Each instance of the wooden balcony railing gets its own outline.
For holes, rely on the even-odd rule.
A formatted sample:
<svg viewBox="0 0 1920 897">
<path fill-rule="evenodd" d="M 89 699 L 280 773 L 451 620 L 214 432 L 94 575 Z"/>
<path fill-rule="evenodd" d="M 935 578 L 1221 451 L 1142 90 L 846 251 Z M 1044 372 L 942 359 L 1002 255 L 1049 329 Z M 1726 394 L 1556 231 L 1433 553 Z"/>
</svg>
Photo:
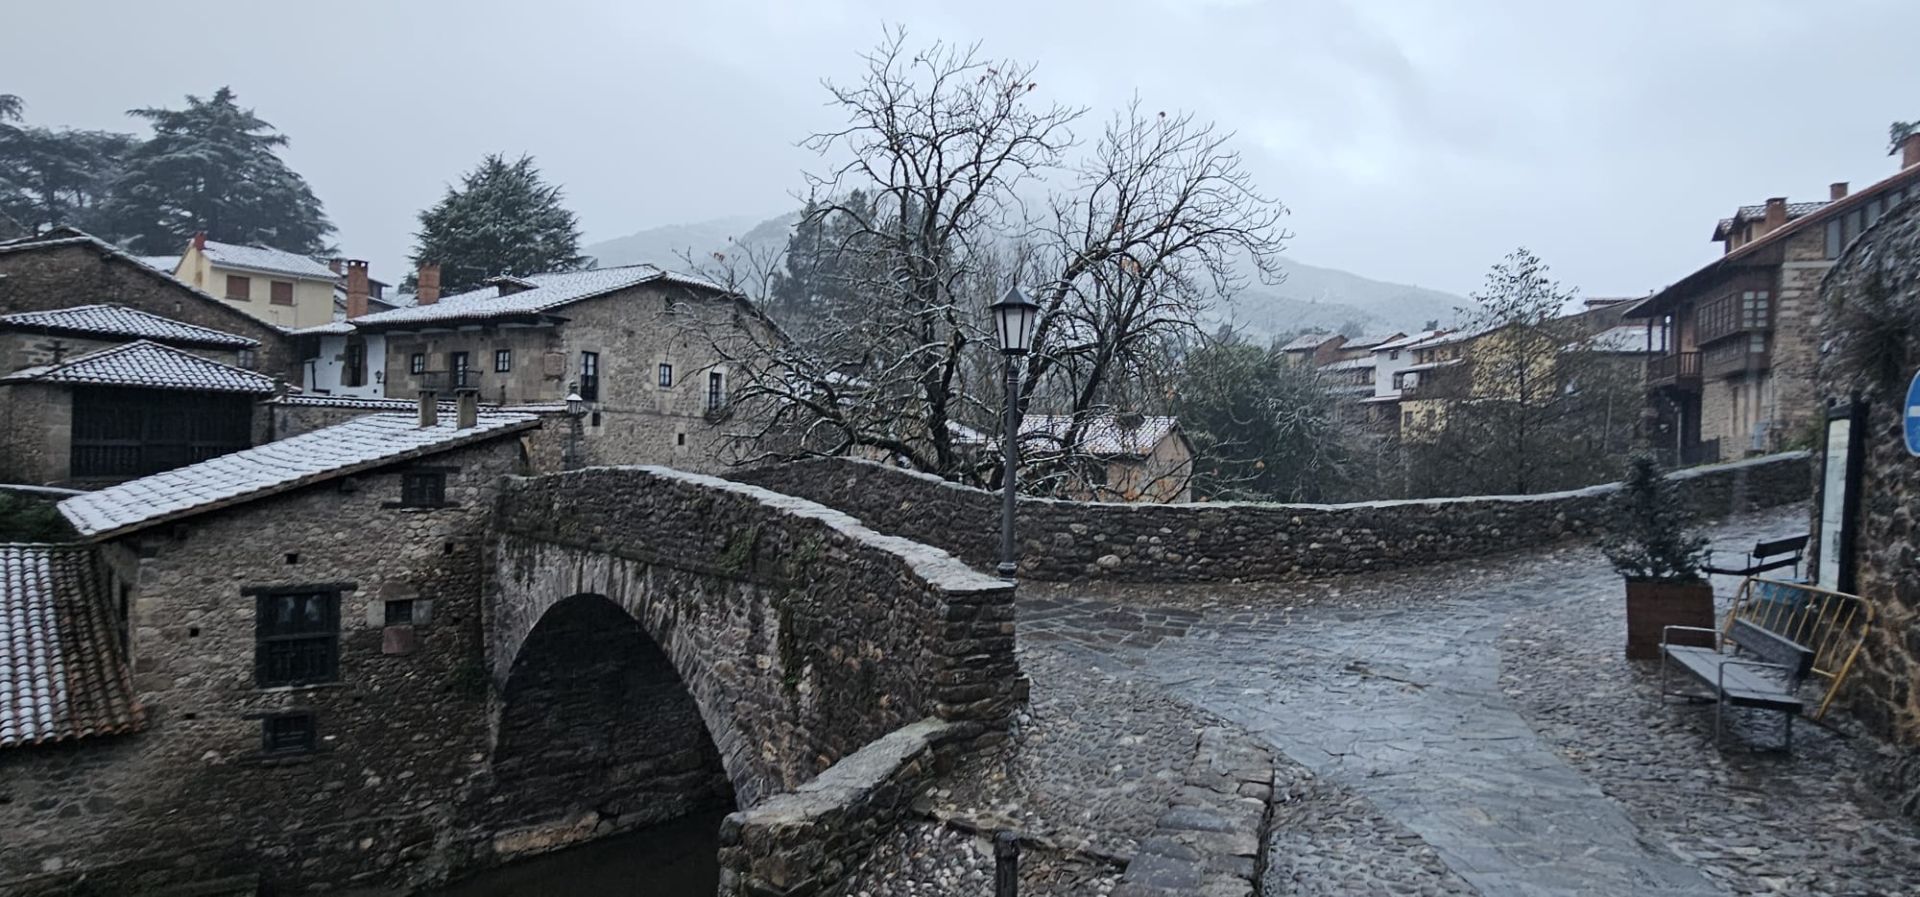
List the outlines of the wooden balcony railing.
<svg viewBox="0 0 1920 897">
<path fill-rule="evenodd" d="M 1696 351 L 1674 353 L 1650 359 L 1647 364 L 1646 382 L 1649 387 L 1696 384 L 1701 380 L 1702 364 L 1701 354 Z"/>
</svg>

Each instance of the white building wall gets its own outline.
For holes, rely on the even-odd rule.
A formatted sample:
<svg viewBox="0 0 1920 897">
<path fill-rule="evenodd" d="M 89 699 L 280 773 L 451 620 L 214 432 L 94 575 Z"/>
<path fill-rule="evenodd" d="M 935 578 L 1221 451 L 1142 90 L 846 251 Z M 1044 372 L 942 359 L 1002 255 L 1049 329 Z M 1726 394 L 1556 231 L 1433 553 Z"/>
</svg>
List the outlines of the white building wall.
<svg viewBox="0 0 1920 897">
<path fill-rule="evenodd" d="M 384 334 L 363 334 L 366 345 L 368 373 L 367 382 L 360 387 L 345 387 L 341 385 L 348 336 L 343 334 L 321 335 L 318 357 L 306 360 L 306 382 L 309 393 L 360 398 L 384 398 L 386 349 Z"/>
<path fill-rule="evenodd" d="M 1374 397 L 1398 397 L 1401 391 L 1394 387 L 1394 375 L 1415 364 L 1414 353 L 1405 349 L 1376 351 L 1374 355 L 1376 363 L 1375 368 Z M 1397 354 L 1397 358 L 1390 357 Z"/>
</svg>

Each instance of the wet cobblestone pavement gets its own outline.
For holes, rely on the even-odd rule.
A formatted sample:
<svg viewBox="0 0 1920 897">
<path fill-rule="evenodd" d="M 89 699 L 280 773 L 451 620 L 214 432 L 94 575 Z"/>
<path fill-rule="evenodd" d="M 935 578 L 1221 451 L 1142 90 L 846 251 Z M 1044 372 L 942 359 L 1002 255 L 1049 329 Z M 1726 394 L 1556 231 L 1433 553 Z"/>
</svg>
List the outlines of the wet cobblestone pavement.
<svg viewBox="0 0 1920 897">
<path fill-rule="evenodd" d="M 1792 755 L 1754 751 L 1779 737 L 1766 715 L 1738 719 L 1723 753 L 1712 744 L 1710 706 L 1659 703 L 1656 666 L 1622 660 L 1624 604 L 1619 580 L 1592 549 L 1572 546 L 1492 561 L 1313 583 L 1192 586 L 1027 584 L 1021 607 L 1021 661 L 1034 679 L 1034 704 L 1009 743 L 958 768 L 924 806 L 945 864 L 911 850 L 874 864 L 867 882 L 929 882 L 871 893 L 976 894 L 991 891 L 988 842 L 958 829 L 1012 827 L 1034 838 L 1023 866 L 1031 892 L 1106 895 L 1171 796 L 1204 728 L 1247 732 L 1278 750 L 1264 895 L 1717 895 L 1721 894 L 1920 895 L 1920 828 L 1870 802 L 1875 742 L 1806 724 L 1797 725 Z M 1739 518 L 1710 531 L 1717 544 L 1732 546 L 1805 528 L 1798 508 Z"/>
</svg>

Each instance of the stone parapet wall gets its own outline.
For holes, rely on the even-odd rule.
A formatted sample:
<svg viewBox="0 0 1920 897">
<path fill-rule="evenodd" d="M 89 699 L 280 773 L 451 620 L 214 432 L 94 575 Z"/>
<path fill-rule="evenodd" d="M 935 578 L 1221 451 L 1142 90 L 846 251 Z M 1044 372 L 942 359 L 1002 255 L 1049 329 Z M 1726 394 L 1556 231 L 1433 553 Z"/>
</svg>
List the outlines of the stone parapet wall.
<svg viewBox="0 0 1920 897">
<path fill-rule="evenodd" d="M 969 728 L 932 717 L 895 730 L 842 760 L 806 784 L 727 817 L 720 832 L 721 896 L 796 897 L 830 892 L 905 815 L 937 771 L 939 754 L 967 736 Z"/>
<path fill-rule="evenodd" d="M 743 806 L 797 786 L 891 730 L 927 716 L 970 725 L 975 732 L 1003 729 L 1025 690 L 1013 653 L 1013 584 L 979 574 L 945 552 L 875 532 L 841 512 L 763 489 L 657 466 L 591 469 L 516 481 L 505 491 L 495 523 L 499 541 L 490 655 L 496 682 L 505 682 L 518 649 L 549 606 L 578 593 L 600 594 L 627 609 L 665 650 L 699 702 Z"/>
<path fill-rule="evenodd" d="M 1252 503 L 1124 504 L 1021 498 L 1017 518 L 1021 576 L 1039 580 L 1109 579 L 1126 581 L 1193 582 L 1294 579 L 1409 567 L 1536 547 L 1565 538 L 1595 536 L 1607 530 L 1606 504 L 1617 483 L 1571 491 L 1523 496 L 1472 497 L 1330 505 Z M 1001 498 L 997 494 L 866 461 L 832 458 L 743 470 L 734 478 L 843 510 L 879 530 L 943 548 L 975 565 L 989 567 L 997 560 Z M 1705 517 L 1805 500 L 1812 484 L 1808 453 L 1790 453 L 1674 472 L 1693 514 Z"/>
</svg>

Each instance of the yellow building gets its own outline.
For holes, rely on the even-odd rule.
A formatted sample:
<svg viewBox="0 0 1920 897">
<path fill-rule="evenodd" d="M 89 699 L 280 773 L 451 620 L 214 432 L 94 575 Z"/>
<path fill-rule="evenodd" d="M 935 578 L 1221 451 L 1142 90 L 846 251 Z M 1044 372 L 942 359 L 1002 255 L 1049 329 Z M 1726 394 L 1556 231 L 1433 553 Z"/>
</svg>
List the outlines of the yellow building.
<svg viewBox="0 0 1920 897">
<path fill-rule="evenodd" d="M 224 243 L 206 239 L 204 235 L 196 235 L 171 271 L 175 277 L 262 321 L 290 330 L 326 324 L 334 320 L 337 273 L 327 265 L 307 256 L 271 248 Z"/>
</svg>

